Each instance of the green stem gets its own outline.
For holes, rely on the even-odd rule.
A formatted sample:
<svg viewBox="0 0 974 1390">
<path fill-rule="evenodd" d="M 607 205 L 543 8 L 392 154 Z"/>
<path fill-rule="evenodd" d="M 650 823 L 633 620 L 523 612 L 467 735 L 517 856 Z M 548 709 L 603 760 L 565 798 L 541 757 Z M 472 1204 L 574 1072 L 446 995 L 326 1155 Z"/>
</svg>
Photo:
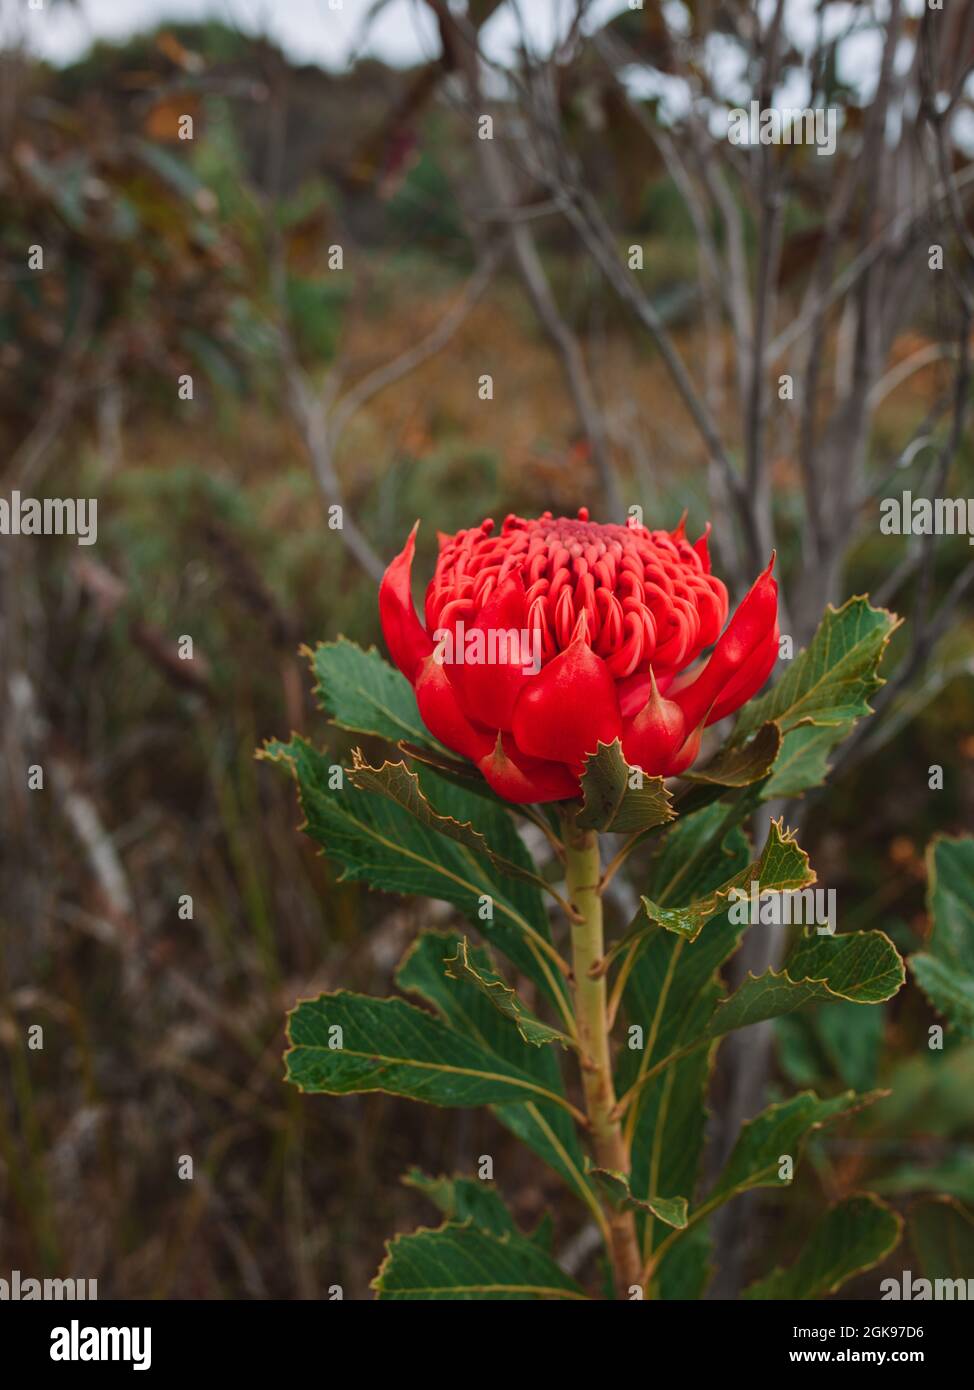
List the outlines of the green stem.
<svg viewBox="0 0 974 1390">
<path fill-rule="evenodd" d="M 571 923 L 573 962 L 573 988 L 585 1103 L 596 1160 L 600 1167 L 628 1175 L 630 1163 L 620 1121 L 612 1117 L 616 1104 L 612 1075 L 605 974 L 593 978 L 589 971 L 604 953 L 602 902 L 599 892 L 600 868 L 598 837 L 594 831 L 581 831 L 566 817 L 565 832 L 567 891 L 579 919 Z M 609 1211 L 610 1246 L 617 1296 L 627 1298 L 630 1287 L 640 1284 L 641 1260 L 632 1211 Z"/>
</svg>

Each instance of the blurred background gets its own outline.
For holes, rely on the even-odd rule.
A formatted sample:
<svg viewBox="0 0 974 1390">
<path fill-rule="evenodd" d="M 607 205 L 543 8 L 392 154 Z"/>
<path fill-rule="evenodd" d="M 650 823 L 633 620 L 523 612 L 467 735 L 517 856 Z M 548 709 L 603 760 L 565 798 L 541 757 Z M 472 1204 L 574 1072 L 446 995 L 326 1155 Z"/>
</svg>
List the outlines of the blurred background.
<svg viewBox="0 0 974 1390">
<path fill-rule="evenodd" d="M 786 630 L 799 650 L 828 603 L 867 591 L 906 618 L 887 655 L 878 716 L 839 751 L 828 787 L 783 811 L 840 904 L 840 930 L 881 927 L 908 953 L 925 941 L 926 842 L 974 821 L 974 569 L 966 539 L 883 536 L 878 503 L 886 495 L 974 496 L 968 420 L 974 264 L 973 6 L 882 3 L 563 3 L 559 0 L 294 0 L 286 6 L 219 0 L 3 0 L 0 68 L 0 496 L 98 498 L 97 546 L 60 536 L 0 538 L 0 1272 L 97 1278 L 102 1298 L 298 1298 L 365 1297 L 388 1236 L 435 1220 L 421 1194 L 399 1182 L 407 1167 L 470 1172 L 484 1152 L 523 1225 L 554 1207 L 557 1250 L 584 1279 L 594 1268 L 581 1212 L 488 1115 L 421 1108 L 391 1097 L 304 1098 L 282 1086 L 283 1015 L 297 998 L 341 985 L 382 995 L 415 928 L 449 914 L 343 884 L 300 834 L 292 785 L 252 756 L 263 739 L 301 729 L 345 758 L 353 744 L 314 708 L 302 645 L 338 636 L 379 643 L 375 579 L 420 517 L 419 574 L 429 573 L 437 531 L 548 509 L 618 521 L 639 505 L 650 527 L 713 522 L 716 563 L 738 598 L 777 546 Z M 747 1228 L 718 1231 L 719 1296 L 794 1254 L 828 1202 L 866 1185 L 902 1207 L 935 1196 L 974 1204 L 974 1045 L 949 1034 L 943 1053 L 927 1050 L 933 1013 L 912 982 L 883 1010 L 825 1005 L 723 1059 L 714 1081 L 715 1149 L 761 1104 L 799 1088 L 889 1087 L 891 1097 L 813 1146 L 793 1192 L 750 1202 Z M 750 103 L 835 109 L 838 147 L 730 145 L 726 112 Z M 179 1156 L 193 1156 L 194 1181 L 179 1179 Z M 28 789 L 29 766 L 44 768 L 43 790 Z M 875 1298 L 879 1272 L 851 1289 Z M 735 968 L 762 963 L 758 940 Z"/>
</svg>

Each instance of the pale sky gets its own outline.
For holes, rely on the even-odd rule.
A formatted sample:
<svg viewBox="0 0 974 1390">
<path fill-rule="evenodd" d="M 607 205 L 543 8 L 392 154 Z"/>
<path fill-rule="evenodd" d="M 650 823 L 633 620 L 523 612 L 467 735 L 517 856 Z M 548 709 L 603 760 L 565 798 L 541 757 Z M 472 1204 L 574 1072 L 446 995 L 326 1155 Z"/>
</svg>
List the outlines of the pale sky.
<svg viewBox="0 0 974 1390">
<path fill-rule="evenodd" d="M 335 71 L 363 50 L 395 65 L 411 65 L 437 56 L 440 40 L 428 6 L 421 0 L 0 0 L 0 42 L 24 40 L 32 51 L 58 64 L 79 58 L 96 38 L 119 40 L 168 20 L 219 19 L 246 32 L 268 34 L 295 63 L 315 63 Z M 785 25 L 790 40 L 801 51 L 812 45 L 819 22 L 827 36 L 848 35 L 839 46 L 839 74 L 868 101 L 877 77 L 882 39 L 872 16 L 885 14 L 889 0 L 859 6 L 850 0 L 835 0 L 823 9 L 817 0 L 786 0 Z M 486 56 L 502 64 L 515 54 L 519 33 L 516 10 L 522 13 L 533 49 L 548 52 L 574 12 L 576 0 L 507 0 L 489 20 L 481 36 Z M 731 105 L 748 99 L 750 86 L 742 51 L 725 36 L 715 32 L 708 41 L 708 66 L 715 85 Z M 661 97 L 663 120 L 681 117 L 691 97 L 683 80 L 641 69 L 626 76 L 637 95 Z M 777 106 L 802 105 L 807 100 L 808 78 L 801 70 L 793 70 L 774 98 Z M 585 28 L 596 28 L 629 6 L 629 0 L 591 0 Z M 646 5 L 662 3 L 669 19 L 677 30 L 689 21 L 680 0 L 643 0 Z M 974 117 L 964 112 L 953 133 L 974 146 Z M 914 15 L 921 12 L 924 0 L 903 0 L 906 12 Z M 774 0 L 756 0 L 759 15 L 771 10 Z"/>
<path fill-rule="evenodd" d="M 83 53 L 93 38 L 120 39 L 169 19 L 221 19 L 246 31 L 269 33 L 292 59 L 334 68 L 343 66 L 359 44 L 364 29 L 369 26 L 369 51 L 391 63 L 409 65 L 438 52 L 438 36 L 429 8 L 422 0 L 0 0 L 6 38 L 23 26 L 32 50 L 56 62 L 72 61 Z M 820 18 L 826 32 L 840 33 L 858 19 L 862 30 L 849 46 L 849 62 L 860 69 L 871 66 L 877 53 L 879 36 L 870 20 L 870 10 L 883 14 L 889 0 L 861 7 L 848 0 L 835 0 L 822 11 L 816 0 L 786 0 L 785 19 L 790 38 L 800 44 L 810 41 Z M 564 28 L 574 10 L 574 0 L 518 0 L 533 45 L 544 51 Z M 504 59 L 514 50 L 518 27 L 512 4 L 502 5 L 484 29 L 485 47 L 492 58 Z M 628 7 L 629 0 L 592 0 L 586 27 L 595 27 Z M 679 24 L 680 0 L 662 0 L 671 18 Z M 921 10 L 923 0 L 905 0 L 908 14 Z M 769 7 L 771 0 L 757 0 L 759 14 Z M 661 0 L 644 0 L 647 6 Z"/>
<path fill-rule="evenodd" d="M 93 38 L 120 39 L 169 19 L 193 20 L 220 19 L 246 31 L 268 33 L 293 60 L 335 68 L 342 67 L 356 48 L 371 13 L 377 11 L 370 27 L 368 50 L 390 63 L 407 66 L 439 53 L 439 40 L 429 7 L 419 0 L 389 0 L 380 5 L 374 0 L 78 0 L 0 0 L 9 24 L 25 23 L 30 49 L 55 62 L 68 62 L 81 55 Z M 548 48 L 572 8 L 565 0 L 522 0 L 522 8 L 533 43 Z M 512 51 L 517 32 L 515 14 L 505 5 L 490 21 L 484 33 L 491 57 L 502 58 Z M 626 0 L 596 0 L 590 10 L 596 24 L 626 8 Z"/>
</svg>

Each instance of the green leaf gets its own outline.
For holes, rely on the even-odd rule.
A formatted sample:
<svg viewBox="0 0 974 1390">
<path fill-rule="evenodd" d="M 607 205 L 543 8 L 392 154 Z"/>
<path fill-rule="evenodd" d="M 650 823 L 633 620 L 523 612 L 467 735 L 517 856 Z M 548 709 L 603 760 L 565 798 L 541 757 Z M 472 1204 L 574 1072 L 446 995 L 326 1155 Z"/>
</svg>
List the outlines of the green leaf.
<svg viewBox="0 0 974 1390">
<path fill-rule="evenodd" d="M 838 1078 L 844 1088 L 867 1090 L 877 1086 L 885 1025 L 883 1010 L 862 1007 L 846 1000 L 834 999 L 811 1007 L 802 1013 L 783 1016 L 776 1020 L 779 1062 L 786 1077 L 798 1088 L 824 1084 Z"/>
<path fill-rule="evenodd" d="M 340 990 L 299 1004 L 288 1015 L 289 1050 L 286 1054 L 286 1079 L 305 1092 L 339 1094 L 381 1091 L 440 1106 L 468 1106 L 521 1101 L 544 1101 L 572 1110 L 562 1094 L 543 1085 L 505 1059 L 424 1011 L 396 998 L 380 999 Z"/>
<path fill-rule="evenodd" d="M 788 1155 L 793 1161 L 793 1169 L 809 1134 L 836 1118 L 851 1113 L 878 1098 L 881 1092 L 858 1095 L 850 1091 L 828 1099 L 821 1099 L 807 1090 L 779 1104 L 772 1105 L 742 1127 L 737 1141 L 725 1167 L 703 1206 L 708 1212 L 735 1196 L 757 1187 L 777 1187 L 790 1185 L 792 1179 L 779 1177 L 782 1158 Z"/>
<path fill-rule="evenodd" d="M 702 1299 L 713 1274 L 713 1265 L 711 1259 L 711 1240 L 707 1223 L 702 1221 L 687 1230 L 676 1243 L 666 1250 L 652 1279 L 652 1290 L 656 1298 L 666 1301 L 698 1301 Z"/>
<path fill-rule="evenodd" d="M 437 1230 L 420 1230 L 387 1243 L 387 1255 L 371 1285 L 381 1300 L 485 1300 L 586 1299 L 580 1287 L 534 1242 L 513 1232 L 498 1237 L 470 1225 L 445 1224 Z"/>
<path fill-rule="evenodd" d="M 517 1230 L 513 1217 L 496 1187 L 484 1181 L 461 1176 L 433 1178 L 414 1166 L 402 1179 L 404 1184 L 422 1193 L 436 1206 L 449 1223 L 465 1224 L 469 1223 L 491 1235 L 500 1236 Z"/>
<path fill-rule="evenodd" d="M 966 1297 L 974 1269 L 974 1216 L 952 1197 L 935 1197 L 920 1200 L 911 1207 L 908 1214 L 910 1241 L 923 1277 L 929 1280 L 963 1280 L 963 1291 L 958 1293 L 955 1285 L 949 1293 L 942 1287 L 939 1297 Z"/>
<path fill-rule="evenodd" d="M 670 1227 L 681 1229 L 687 1225 L 687 1199 L 681 1196 L 669 1198 L 653 1197 L 642 1199 L 634 1197 L 631 1192 L 629 1181 L 624 1174 L 603 1168 L 593 1168 L 591 1174 L 607 1202 L 616 1210 L 629 1210 L 647 1212 L 658 1218 Z"/>
<path fill-rule="evenodd" d="M 745 787 L 768 776 L 774 766 L 782 745 L 781 732 L 776 724 L 770 723 L 761 727 L 753 739 L 743 746 L 727 746 L 721 749 L 708 765 L 702 769 L 686 771 L 682 776 L 688 781 L 733 788 Z"/>
<path fill-rule="evenodd" d="M 872 1089 L 877 1085 L 885 1027 L 884 1014 L 882 1009 L 860 1008 L 856 1004 L 842 998 L 822 1004 L 811 1012 L 813 1027 L 825 1054 L 844 1087 L 860 1091 Z"/>
<path fill-rule="evenodd" d="M 554 1220 L 550 1210 L 544 1210 L 536 1225 L 528 1234 L 529 1239 L 550 1255 L 553 1253 L 554 1237 Z"/>
<path fill-rule="evenodd" d="M 361 791 L 342 776 L 337 787 L 334 764 L 297 734 L 287 744 L 271 741 L 259 756 L 284 764 L 295 776 L 306 821 L 303 829 L 343 868 L 342 879 L 361 879 L 384 891 L 440 898 L 454 905 L 561 1008 L 567 1008 L 567 985 L 551 942 L 547 916 L 535 886 L 495 875 L 486 856 L 451 840 L 413 818 L 404 808 L 385 796 Z M 494 852 L 530 870 L 530 860 L 509 816 L 501 809 L 474 802 L 474 811 Z M 421 785 L 437 814 L 460 821 L 471 820 L 471 797 L 428 774 Z M 484 901 L 489 900 L 494 917 L 483 917 Z"/>
<path fill-rule="evenodd" d="M 716 888 L 748 863 L 748 842 L 732 813 L 721 804 L 712 804 L 696 812 L 683 816 L 664 833 L 651 869 L 647 895 L 666 906 L 687 904 Z"/>
<path fill-rule="evenodd" d="M 869 1116 L 867 1128 L 875 1134 L 894 1137 L 913 1132 L 917 1115 L 922 1115 L 924 1135 L 950 1142 L 949 1151 L 953 1152 L 974 1130 L 974 1044 L 960 1038 L 956 1043 L 949 1040 L 943 1052 L 923 1047 L 889 1066 L 885 1080 L 891 1091 Z"/>
<path fill-rule="evenodd" d="M 758 977 L 748 976 L 735 993 L 719 1004 L 705 1031 L 705 1037 L 715 1038 L 733 1030 L 792 1012 L 811 1000 L 839 998 L 862 1004 L 877 1004 L 889 999 L 903 985 L 905 974 L 902 960 L 889 938 L 879 930 L 838 936 L 823 935 L 802 938 L 782 972 L 770 970 Z"/>
<path fill-rule="evenodd" d="M 793 660 L 785 674 L 769 692 L 744 706 L 733 734 L 735 744 L 767 722 L 778 722 L 783 734 L 806 721 L 816 725 L 845 726 L 872 712 L 867 701 L 884 682 L 875 672 L 891 635 L 900 619 L 883 609 L 874 609 L 864 596 L 851 597 L 838 611 L 829 605 L 808 648 Z"/>
<path fill-rule="evenodd" d="M 752 1300 L 805 1300 L 822 1297 L 835 1292 L 849 1279 L 879 1264 L 898 1243 L 902 1228 L 902 1219 L 873 1195 L 865 1194 L 851 1197 L 833 1206 L 820 1222 L 795 1263 L 787 1269 L 778 1268 L 745 1290 L 743 1297 Z"/>
<path fill-rule="evenodd" d="M 834 1119 L 871 1103 L 883 1092 L 856 1096 L 850 1092 L 823 1101 L 810 1092 L 803 1092 L 782 1103 L 773 1105 L 742 1126 L 730 1158 L 706 1199 L 691 1209 L 685 1231 L 672 1231 L 653 1247 L 658 1264 L 651 1281 L 655 1287 L 661 1281 L 664 1270 L 686 1239 L 692 1238 L 699 1225 L 724 1203 L 754 1188 L 789 1186 L 808 1134 Z M 703 1250 L 693 1253 L 681 1275 L 706 1278 L 706 1259 Z M 786 1158 L 791 1160 L 791 1176 L 781 1177 L 782 1163 Z"/>
<path fill-rule="evenodd" d="M 808 856 L 798 845 L 793 831 L 784 831 L 782 821 L 772 821 L 768 838 L 759 860 L 736 873 L 706 895 L 680 907 L 667 907 L 644 896 L 641 900 L 645 922 L 636 924 L 627 935 L 625 943 L 657 926 L 684 936 L 690 941 L 695 941 L 705 924 L 725 908 L 734 890 L 749 890 L 751 883 L 756 881 L 762 891 L 771 890 L 783 891 L 801 888 L 815 881 L 815 876 L 809 867 Z"/>
<path fill-rule="evenodd" d="M 701 1032 L 723 990 L 716 973 L 737 946 L 745 928 L 728 923 L 726 914 L 710 923 L 706 932 L 692 945 L 685 938 L 659 929 L 641 948 L 625 985 L 624 1004 L 627 1025 L 642 1029 L 642 1048 L 632 1048 L 627 1037 L 619 1055 L 617 1083 L 620 1094 Z M 652 1194 L 695 1194 L 705 1139 L 707 1094 L 713 1048 L 700 1049 L 641 1084 L 625 1120 L 632 1153 L 631 1190 L 645 1200 Z M 670 828 L 653 867 L 650 888 L 664 902 L 682 902 L 709 891 L 749 862 L 748 841 L 739 827 L 721 834 L 726 815 L 722 807 L 709 807 Z M 702 1225 L 666 1253 L 654 1282 L 661 1298 L 700 1298 L 709 1275 L 709 1239 Z M 645 1259 L 665 1237 L 665 1228 L 649 1214 L 636 1214 Z"/>
<path fill-rule="evenodd" d="M 930 911 L 934 921 L 934 953 L 941 959 L 953 964 L 963 973 L 974 976 L 974 838 L 954 839 L 937 837 L 928 850 L 929 880 L 928 898 Z"/>
<path fill-rule="evenodd" d="M 620 740 L 616 739 L 610 746 L 600 742 L 596 754 L 586 757 L 581 778 L 583 805 L 576 817 L 579 828 L 619 833 L 641 833 L 673 819 L 672 800 L 661 777 L 648 777 L 628 764 L 622 754 Z M 638 786 L 630 785 L 635 773 Z"/>
<path fill-rule="evenodd" d="M 313 652 L 308 652 L 316 680 L 315 691 L 321 706 L 338 726 L 352 732 L 379 736 L 395 743 L 404 738 L 424 746 L 438 746 L 426 729 L 420 717 L 412 687 L 402 674 L 382 658 L 374 647 L 365 650 L 341 636 L 336 642 L 319 644 Z"/>
<path fill-rule="evenodd" d="M 556 1050 L 529 1046 L 479 989 L 468 981 L 448 979 L 444 970 L 444 958 L 458 951 L 462 936 L 423 931 L 409 949 L 395 973 L 398 987 L 431 1003 L 453 1028 L 533 1077 L 542 1086 L 564 1098 L 564 1086 Z M 550 1166 L 588 1207 L 593 1217 L 604 1226 L 604 1214 L 585 1172 L 585 1160 L 574 1123 L 561 1105 L 529 1099 L 519 1104 L 502 1104 L 492 1108 L 497 1118 Z M 490 963 L 486 951 L 473 949 L 468 954 L 478 969 L 489 969 Z"/>
<path fill-rule="evenodd" d="M 549 886 L 534 870 L 505 857 L 492 849 L 483 836 L 470 821 L 460 822 L 452 817 L 438 814 L 424 794 L 418 775 L 401 762 L 386 762 L 379 768 L 371 767 L 363 758 L 360 750 L 353 750 L 353 768 L 347 774 L 349 782 L 359 790 L 383 796 L 403 807 L 414 820 L 487 858 L 493 867 L 502 874 L 530 882 L 543 889 Z M 488 814 L 479 808 L 482 815 Z"/>
<path fill-rule="evenodd" d="M 974 980 L 957 974 L 950 964 L 934 956 L 924 953 L 917 953 L 910 957 L 910 965 L 917 982 L 935 1009 L 947 1019 L 950 1024 L 968 1036 L 974 1037 Z"/>
<path fill-rule="evenodd" d="M 434 748 L 422 748 L 406 740 L 399 740 L 398 748 L 413 761 L 432 769 L 439 778 L 457 785 L 480 798 L 503 807 L 508 811 L 516 808 L 505 802 L 493 792 L 475 765 L 445 754 Z"/>
<path fill-rule="evenodd" d="M 940 1162 L 927 1165 L 919 1163 L 906 1164 L 871 1182 L 880 1193 L 892 1195 L 928 1192 L 949 1195 L 963 1202 L 974 1204 L 974 1148 L 961 1146 Z"/>
<path fill-rule="evenodd" d="M 936 838 L 928 849 L 928 907 L 934 924 L 927 950 L 910 956 L 911 970 L 933 1007 L 964 1035 L 974 1038 L 974 839 Z"/>
<path fill-rule="evenodd" d="M 876 1004 L 891 998 L 903 985 L 905 976 L 903 961 L 889 937 L 882 931 L 873 930 L 836 936 L 825 933 L 802 936 L 786 963 L 786 972 L 793 981 L 812 983 L 820 980 L 830 995 L 855 1003 Z"/>
<path fill-rule="evenodd" d="M 196 197 L 205 187 L 186 159 L 178 158 L 169 150 L 152 141 L 130 133 L 128 138 L 132 151 L 161 178 L 166 185 L 188 202 L 195 204 Z"/>
<path fill-rule="evenodd" d="M 821 726 L 808 724 L 792 729 L 784 736 L 779 755 L 761 792 L 763 799 L 788 798 L 823 784 L 830 770 L 828 756 L 836 745 L 846 736 L 851 726 Z"/>
<path fill-rule="evenodd" d="M 467 939 L 463 938 L 459 943 L 455 956 L 444 958 L 445 974 L 456 981 L 468 981 L 481 990 L 499 1013 L 513 1022 L 523 1040 L 535 1047 L 558 1041 L 563 1047 L 575 1047 L 575 1042 L 564 1033 L 541 1022 L 528 1010 L 514 989 L 510 986 L 490 966 L 473 964 Z"/>
</svg>

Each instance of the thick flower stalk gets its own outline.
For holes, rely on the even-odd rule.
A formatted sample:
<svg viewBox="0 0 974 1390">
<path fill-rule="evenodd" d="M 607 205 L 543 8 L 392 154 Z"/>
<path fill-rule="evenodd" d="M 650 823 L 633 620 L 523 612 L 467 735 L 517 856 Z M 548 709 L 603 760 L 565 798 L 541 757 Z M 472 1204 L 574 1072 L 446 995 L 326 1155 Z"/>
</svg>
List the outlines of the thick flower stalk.
<svg viewBox="0 0 974 1390">
<path fill-rule="evenodd" d="M 473 761 L 496 793 L 512 802 L 558 801 L 576 796 L 585 758 L 619 737 L 626 760 L 649 776 L 675 776 L 687 770 L 698 755 L 703 728 L 736 710 L 758 690 L 771 672 L 778 650 L 777 587 L 768 564 L 725 627 L 729 601 L 724 583 L 712 574 L 706 533 L 691 544 L 681 522 L 674 532 L 591 522 L 584 507 L 575 519 L 507 517 L 497 535 L 492 520 L 440 539 L 440 554 L 425 596 L 425 627 L 415 612 L 410 588 L 416 526 L 383 578 L 379 596 L 382 627 L 393 660 L 414 687 L 421 717 L 440 743 Z"/>
</svg>

